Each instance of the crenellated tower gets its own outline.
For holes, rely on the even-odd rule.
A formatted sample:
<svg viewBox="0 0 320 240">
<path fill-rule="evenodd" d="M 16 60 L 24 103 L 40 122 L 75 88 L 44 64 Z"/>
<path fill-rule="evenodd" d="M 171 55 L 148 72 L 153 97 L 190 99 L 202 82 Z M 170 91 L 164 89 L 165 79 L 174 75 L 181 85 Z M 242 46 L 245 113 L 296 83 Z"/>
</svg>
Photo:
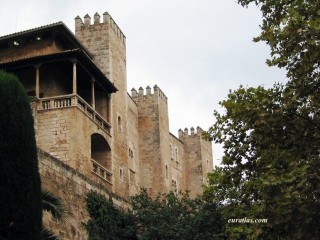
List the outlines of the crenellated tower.
<svg viewBox="0 0 320 240">
<path fill-rule="evenodd" d="M 129 165 L 127 129 L 127 88 L 126 65 L 126 38 L 118 26 L 109 14 L 106 11 L 103 15 L 102 22 L 100 16 L 97 12 L 93 18 L 93 22 L 91 22 L 91 18 L 88 14 L 84 16 L 84 21 L 78 15 L 75 19 L 75 35 L 92 54 L 93 54 L 95 63 L 110 80 L 119 91 L 111 97 L 110 121 L 112 126 L 111 132 L 112 138 L 112 161 L 113 183 L 113 189 L 117 192 L 125 195 L 126 199 L 129 195 Z"/>
<path fill-rule="evenodd" d="M 202 193 L 202 186 L 206 183 L 207 179 L 207 174 L 213 170 L 212 153 L 212 146 L 211 142 L 203 139 L 202 136 L 202 129 L 198 126 L 195 130 L 192 126 L 190 129 L 190 134 L 188 128 L 185 128 L 183 132 L 180 128 L 178 132 L 179 138 L 184 144 L 184 159 L 185 163 L 184 174 L 184 181 L 188 190 L 190 190 L 190 196 L 194 197 L 195 196 Z"/>
<path fill-rule="evenodd" d="M 156 84 L 153 88 L 153 93 L 149 86 L 146 87 L 146 93 L 141 86 L 136 92 L 135 88 L 131 90 L 131 97 L 138 107 L 138 125 L 139 141 L 140 163 L 140 185 L 145 188 L 147 188 L 150 194 L 154 195 L 160 192 L 165 192 L 169 190 L 170 182 L 167 169 L 170 161 L 169 138 L 169 121 L 168 114 L 167 97 Z"/>
</svg>

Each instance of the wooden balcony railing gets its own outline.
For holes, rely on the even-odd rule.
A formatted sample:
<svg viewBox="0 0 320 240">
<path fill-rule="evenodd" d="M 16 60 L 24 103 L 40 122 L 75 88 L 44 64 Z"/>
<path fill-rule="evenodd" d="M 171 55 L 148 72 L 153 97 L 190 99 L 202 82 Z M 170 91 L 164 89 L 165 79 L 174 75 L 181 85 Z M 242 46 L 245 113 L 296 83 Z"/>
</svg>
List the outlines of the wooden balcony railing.
<svg viewBox="0 0 320 240">
<path fill-rule="evenodd" d="M 65 95 L 46 98 L 41 98 L 39 99 L 38 110 L 45 110 L 63 108 L 73 107 L 77 107 L 81 110 L 94 122 L 103 130 L 110 135 L 111 135 L 111 125 L 97 112 L 83 99 L 78 95 L 74 94 L 70 94 L 72 95 Z"/>
<path fill-rule="evenodd" d="M 111 177 L 112 177 L 112 173 L 96 161 L 92 159 L 91 158 L 92 164 L 92 168 L 93 166 L 92 171 L 93 173 L 106 181 L 110 184 L 112 184 Z"/>
</svg>

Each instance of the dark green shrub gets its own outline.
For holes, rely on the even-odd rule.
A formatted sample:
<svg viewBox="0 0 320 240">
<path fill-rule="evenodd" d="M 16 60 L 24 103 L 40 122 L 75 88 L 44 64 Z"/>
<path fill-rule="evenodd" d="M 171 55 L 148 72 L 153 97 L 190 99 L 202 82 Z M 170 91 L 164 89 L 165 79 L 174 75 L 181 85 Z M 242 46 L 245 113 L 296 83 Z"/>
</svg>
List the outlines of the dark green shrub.
<svg viewBox="0 0 320 240">
<path fill-rule="evenodd" d="M 18 240 L 22 239 L 27 240 L 34 240 L 41 239 L 42 217 L 41 194 L 40 176 L 38 169 L 37 151 L 35 137 L 32 113 L 28 97 L 23 86 L 14 75 L 0 71 L 0 236 L 10 240 Z"/>
</svg>

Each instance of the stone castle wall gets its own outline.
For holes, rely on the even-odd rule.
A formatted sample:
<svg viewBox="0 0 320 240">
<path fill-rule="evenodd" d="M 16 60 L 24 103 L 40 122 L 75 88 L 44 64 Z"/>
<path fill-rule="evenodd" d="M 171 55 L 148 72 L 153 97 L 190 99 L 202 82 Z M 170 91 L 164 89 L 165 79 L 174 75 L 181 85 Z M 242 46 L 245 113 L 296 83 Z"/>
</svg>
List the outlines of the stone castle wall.
<svg viewBox="0 0 320 240">
<path fill-rule="evenodd" d="M 213 167 L 212 160 L 212 147 L 211 142 L 203 140 L 201 135 L 202 129 L 198 126 L 196 130 L 192 127 L 189 134 L 189 129 L 185 128 L 184 131 L 179 130 L 179 138 L 184 144 L 184 159 L 185 163 L 184 176 L 184 180 L 187 187 L 190 192 L 190 196 L 194 197 L 197 195 L 202 193 L 202 187 L 206 180 L 207 174 L 212 171 Z"/>
<path fill-rule="evenodd" d="M 140 160 L 139 148 L 139 144 L 138 121 L 138 108 L 136 104 L 130 96 L 128 93 L 127 98 L 128 106 L 128 110 L 127 117 L 128 115 L 127 129 L 131 129 L 128 132 L 128 148 L 129 166 L 128 164 L 129 172 L 129 176 L 130 196 L 132 196 L 136 194 L 140 191 L 140 184 L 139 179 L 140 171 L 139 158 Z"/>
<path fill-rule="evenodd" d="M 146 93 L 141 86 L 138 93 L 135 89 L 132 89 L 131 94 L 133 101 L 137 104 L 138 110 L 138 131 L 139 141 L 140 185 L 148 190 L 150 194 L 154 196 L 159 192 L 166 192 L 166 165 L 168 165 L 169 157 L 169 128 L 168 117 L 167 98 L 157 86 L 154 86 L 153 93 L 150 87 L 146 87 Z"/>
<path fill-rule="evenodd" d="M 212 143 L 201 138 L 201 136 L 200 135 L 201 152 L 202 166 L 202 170 L 203 184 L 209 183 L 207 177 L 208 173 L 212 172 L 214 167 L 213 164 L 212 155 L 213 157 L 212 147 Z M 199 134 L 201 134 L 200 132 Z"/>
<path fill-rule="evenodd" d="M 169 167 L 168 169 L 169 173 L 167 174 L 169 175 L 168 179 L 170 186 L 170 190 L 175 191 L 183 191 L 187 190 L 187 186 L 186 186 L 184 177 L 185 175 L 185 163 L 184 148 L 184 144 L 182 141 L 172 134 L 170 134 L 170 141 L 169 139 L 170 149 Z"/>
<path fill-rule="evenodd" d="M 87 233 L 82 224 L 83 223 L 88 221 L 89 217 L 86 207 L 85 197 L 89 191 L 95 191 L 103 195 L 107 198 L 112 197 L 114 204 L 121 208 L 128 208 L 128 202 L 127 202 L 110 191 L 102 184 L 97 183 L 83 174 L 68 165 L 53 157 L 49 154 L 39 149 L 38 152 L 39 166 L 42 184 L 42 188 L 49 191 L 62 199 L 62 203 L 66 208 L 66 217 L 60 222 L 56 222 L 47 212 L 44 216 L 44 225 L 65 240 L 85 240 L 88 238 Z"/>
<path fill-rule="evenodd" d="M 37 129 L 36 133 L 38 146 L 49 153 L 53 156 L 86 174 L 90 174 L 91 170 L 91 138 L 92 134 L 97 133 L 104 137 L 109 143 L 111 138 L 105 131 L 104 131 L 82 111 L 76 106 L 71 106 L 66 108 L 61 108 L 37 110 L 36 114 L 37 122 Z"/>
</svg>

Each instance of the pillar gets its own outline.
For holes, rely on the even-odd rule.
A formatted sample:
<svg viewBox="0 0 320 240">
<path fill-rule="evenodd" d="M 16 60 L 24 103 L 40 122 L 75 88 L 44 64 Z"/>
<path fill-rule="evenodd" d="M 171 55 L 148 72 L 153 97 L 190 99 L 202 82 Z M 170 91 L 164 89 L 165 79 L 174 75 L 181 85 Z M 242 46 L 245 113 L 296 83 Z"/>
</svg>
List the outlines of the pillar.
<svg viewBox="0 0 320 240">
<path fill-rule="evenodd" d="M 35 94 L 38 99 L 40 95 L 40 70 L 39 72 L 40 65 L 36 65 L 38 66 L 35 66 L 36 72 L 36 81 Z"/>
<path fill-rule="evenodd" d="M 76 94 L 77 92 L 77 63 L 74 59 L 73 64 L 73 94 Z"/>
<path fill-rule="evenodd" d="M 111 95 L 109 92 L 107 95 L 107 119 L 106 119 L 109 124 L 111 121 Z"/>
<path fill-rule="evenodd" d="M 93 77 L 91 80 L 91 99 L 92 107 L 95 111 L 95 90 L 94 86 L 95 80 Z"/>
</svg>

